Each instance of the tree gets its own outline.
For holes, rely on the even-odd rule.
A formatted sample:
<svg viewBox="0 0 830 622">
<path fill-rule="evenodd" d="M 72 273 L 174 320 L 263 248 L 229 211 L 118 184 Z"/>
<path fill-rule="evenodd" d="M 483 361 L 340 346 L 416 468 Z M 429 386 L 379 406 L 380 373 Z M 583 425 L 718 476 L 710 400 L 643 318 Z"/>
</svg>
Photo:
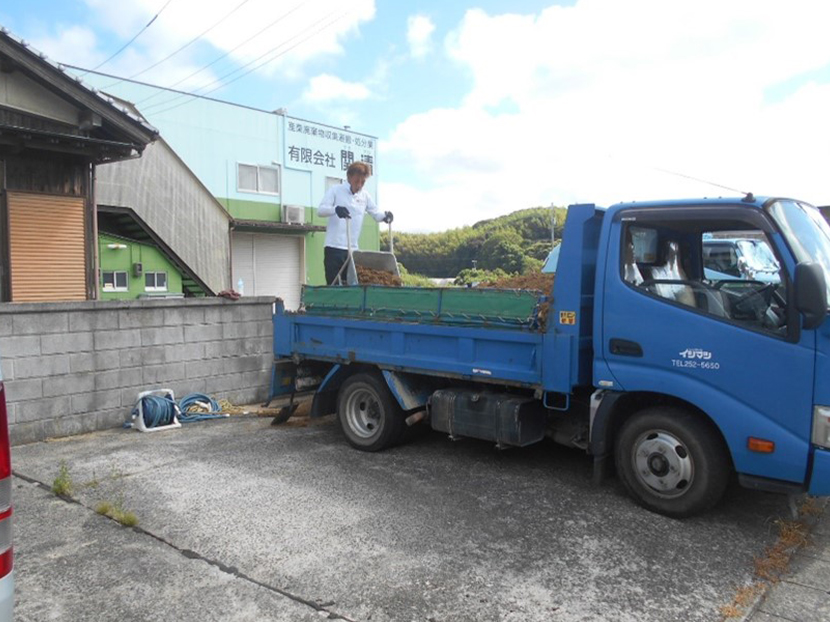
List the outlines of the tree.
<svg viewBox="0 0 830 622">
<path fill-rule="evenodd" d="M 395 238 L 395 251 L 398 261 L 406 265 L 412 272 L 431 277 L 449 277 L 476 265 L 480 268 L 500 268 L 511 272 L 524 273 L 534 270 L 546 257 L 551 247 L 551 209 L 547 207 L 537 207 L 517 211 L 501 217 L 479 221 L 473 225 L 439 233 L 427 234 L 396 233 Z M 554 211 L 556 239 L 560 239 L 566 210 L 557 207 Z M 381 233 L 381 248 L 388 248 L 388 235 Z"/>
<path fill-rule="evenodd" d="M 522 238 L 515 230 L 507 229 L 501 229 L 489 237 L 482 246 L 479 255 L 479 261 L 482 268 L 493 270 L 500 268 L 509 273 L 521 273 L 523 269 L 525 256 L 522 247 Z"/>
</svg>

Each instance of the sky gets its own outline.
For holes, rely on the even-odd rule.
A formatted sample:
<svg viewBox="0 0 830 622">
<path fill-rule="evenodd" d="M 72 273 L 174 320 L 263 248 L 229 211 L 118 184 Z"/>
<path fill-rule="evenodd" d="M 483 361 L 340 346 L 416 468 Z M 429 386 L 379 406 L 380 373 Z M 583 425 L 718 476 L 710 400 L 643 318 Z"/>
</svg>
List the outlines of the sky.
<svg viewBox="0 0 830 622">
<path fill-rule="evenodd" d="M 393 211 L 398 231 L 438 231 L 471 224 L 528 207 L 706 196 L 735 196 L 745 192 L 800 198 L 818 205 L 830 205 L 830 51 L 825 32 L 830 19 L 830 2 L 819 0 L 635 0 L 508 1 L 273 0 L 0 0 L 0 24 L 56 61 L 188 91 L 267 110 L 286 108 L 289 115 L 332 125 L 344 125 L 379 138 L 377 201 L 382 209 Z"/>
</svg>

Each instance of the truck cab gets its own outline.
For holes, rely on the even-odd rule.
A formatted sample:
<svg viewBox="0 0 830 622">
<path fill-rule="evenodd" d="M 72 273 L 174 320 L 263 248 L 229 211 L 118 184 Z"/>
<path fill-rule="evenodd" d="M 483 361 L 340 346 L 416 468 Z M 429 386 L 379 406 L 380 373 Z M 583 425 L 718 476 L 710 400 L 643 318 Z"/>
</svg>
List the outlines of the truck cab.
<svg viewBox="0 0 830 622">
<path fill-rule="evenodd" d="M 630 491 L 656 509 L 672 505 L 676 508 L 695 498 L 693 492 L 722 494 L 726 478 L 699 483 L 729 465 L 745 486 L 780 491 L 830 493 L 830 460 L 828 428 L 830 328 L 824 320 L 830 298 L 830 230 L 816 208 L 797 200 L 748 198 L 741 200 L 711 200 L 620 204 L 608 209 L 604 219 L 599 264 L 605 268 L 595 287 L 594 384 L 620 399 L 614 409 L 621 418 L 615 434 L 615 463 Z M 776 272 L 762 279 L 710 270 L 714 239 L 751 240 L 769 250 L 768 266 L 777 266 Z"/>
</svg>

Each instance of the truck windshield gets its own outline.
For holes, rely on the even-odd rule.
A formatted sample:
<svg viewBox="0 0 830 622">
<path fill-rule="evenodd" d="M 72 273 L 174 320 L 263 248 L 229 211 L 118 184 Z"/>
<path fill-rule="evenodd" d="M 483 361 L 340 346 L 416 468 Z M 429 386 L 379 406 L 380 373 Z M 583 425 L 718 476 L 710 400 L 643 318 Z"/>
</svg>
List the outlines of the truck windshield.
<svg viewBox="0 0 830 622">
<path fill-rule="evenodd" d="M 741 249 L 741 253 L 747 262 L 748 266 L 754 271 L 771 272 L 778 272 L 780 267 L 766 242 L 762 240 L 738 240 L 737 245 Z"/>
<path fill-rule="evenodd" d="M 791 200 L 779 200 L 768 206 L 767 211 L 775 219 L 792 250 L 798 262 L 811 261 L 819 264 L 823 268 L 828 289 L 826 293 L 828 305 L 830 307 L 830 227 L 818 209 L 808 204 Z"/>
</svg>

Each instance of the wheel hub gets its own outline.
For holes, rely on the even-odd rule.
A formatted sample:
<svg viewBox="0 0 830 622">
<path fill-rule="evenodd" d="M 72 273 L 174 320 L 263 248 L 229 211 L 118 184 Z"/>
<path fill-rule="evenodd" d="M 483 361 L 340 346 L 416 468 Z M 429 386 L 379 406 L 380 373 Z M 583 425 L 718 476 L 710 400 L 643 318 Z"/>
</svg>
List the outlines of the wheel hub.
<svg viewBox="0 0 830 622">
<path fill-rule="evenodd" d="M 652 474 L 658 477 L 664 477 L 670 472 L 670 464 L 662 454 L 652 454 L 648 459 L 648 465 Z"/>
<path fill-rule="evenodd" d="M 378 433 L 381 423 L 381 416 L 379 400 L 375 394 L 368 390 L 357 390 L 350 395 L 345 406 L 345 416 L 350 429 L 359 437 L 367 439 Z"/>
<path fill-rule="evenodd" d="M 678 497 L 686 492 L 694 477 L 694 466 L 690 455 L 684 444 L 672 434 L 662 430 L 657 430 L 644 433 L 635 444 L 634 453 L 635 472 L 640 480 L 657 495 L 665 497 Z"/>
</svg>

